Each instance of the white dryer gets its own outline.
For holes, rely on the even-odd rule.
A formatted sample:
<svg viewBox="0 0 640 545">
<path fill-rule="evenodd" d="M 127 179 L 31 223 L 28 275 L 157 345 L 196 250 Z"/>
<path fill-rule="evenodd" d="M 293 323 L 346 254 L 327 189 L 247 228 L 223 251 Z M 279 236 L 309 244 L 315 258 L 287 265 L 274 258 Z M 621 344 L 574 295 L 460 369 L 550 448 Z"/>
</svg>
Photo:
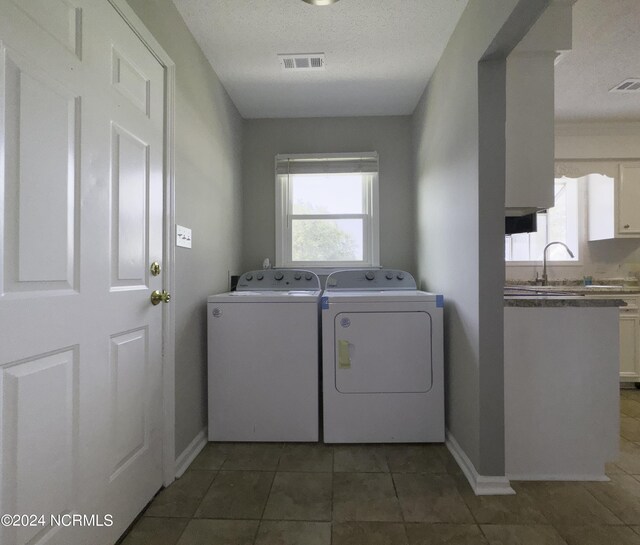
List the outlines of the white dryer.
<svg viewBox="0 0 640 545">
<path fill-rule="evenodd" d="M 409 273 L 395 269 L 338 271 L 328 276 L 322 299 L 323 411 L 324 442 L 330 443 L 443 442 L 445 437 L 444 413 L 443 340 L 443 296 L 417 290 L 415 281 Z"/>
<path fill-rule="evenodd" d="M 239 277 L 237 291 L 208 297 L 208 436 L 210 441 L 319 441 L 319 301 L 321 290 L 318 276 L 309 271 L 268 269 L 248 272 Z"/>
</svg>

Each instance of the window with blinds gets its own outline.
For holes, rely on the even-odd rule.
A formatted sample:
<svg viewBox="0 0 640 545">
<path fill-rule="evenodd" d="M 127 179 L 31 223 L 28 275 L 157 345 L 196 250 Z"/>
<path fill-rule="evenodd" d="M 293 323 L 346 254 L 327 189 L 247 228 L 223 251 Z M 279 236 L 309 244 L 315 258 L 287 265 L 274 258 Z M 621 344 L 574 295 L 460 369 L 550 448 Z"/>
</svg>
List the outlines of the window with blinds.
<svg viewBox="0 0 640 545">
<path fill-rule="evenodd" d="M 358 267 L 379 265 L 378 206 L 378 153 L 349 154 L 277 155 L 276 161 L 276 267 Z"/>
</svg>

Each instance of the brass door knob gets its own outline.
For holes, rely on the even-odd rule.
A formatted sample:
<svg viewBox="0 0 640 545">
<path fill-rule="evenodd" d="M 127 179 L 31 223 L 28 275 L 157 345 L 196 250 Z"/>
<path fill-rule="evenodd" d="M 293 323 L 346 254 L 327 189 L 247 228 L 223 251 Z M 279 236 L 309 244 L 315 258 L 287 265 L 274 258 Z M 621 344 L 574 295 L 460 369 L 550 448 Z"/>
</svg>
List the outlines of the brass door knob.
<svg viewBox="0 0 640 545">
<path fill-rule="evenodd" d="M 171 295 L 165 290 L 160 291 L 155 289 L 151 294 L 150 298 L 151 302 L 154 306 L 162 302 L 167 303 L 171 300 Z"/>
</svg>

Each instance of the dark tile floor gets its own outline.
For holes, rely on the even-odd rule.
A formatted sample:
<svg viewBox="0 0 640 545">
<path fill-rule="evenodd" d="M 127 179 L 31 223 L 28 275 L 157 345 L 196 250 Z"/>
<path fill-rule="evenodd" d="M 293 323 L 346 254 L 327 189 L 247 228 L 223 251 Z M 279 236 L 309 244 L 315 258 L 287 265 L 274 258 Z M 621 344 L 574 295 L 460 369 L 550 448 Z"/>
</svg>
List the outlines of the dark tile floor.
<svg viewBox="0 0 640 545">
<path fill-rule="evenodd" d="M 446 448 L 441 445 L 398 445 L 330 446 L 319 444 L 209 444 L 181 479 L 159 493 L 124 540 L 122 545 L 488 545 L 640 545 L 640 390 L 621 391 L 621 446 L 619 459 L 607 467 L 611 482 L 601 483 L 552 482 L 512 483 L 518 495 L 476 497 Z"/>
</svg>

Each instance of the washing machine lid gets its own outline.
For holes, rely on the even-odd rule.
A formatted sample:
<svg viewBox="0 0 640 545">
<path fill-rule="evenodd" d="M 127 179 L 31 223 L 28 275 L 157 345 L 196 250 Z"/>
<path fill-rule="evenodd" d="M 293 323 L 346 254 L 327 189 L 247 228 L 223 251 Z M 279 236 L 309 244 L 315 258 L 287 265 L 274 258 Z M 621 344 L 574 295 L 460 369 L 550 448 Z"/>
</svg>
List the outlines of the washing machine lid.
<svg viewBox="0 0 640 545">
<path fill-rule="evenodd" d="M 267 269 L 263 270 L 248 271 L 241 275 L 238 281 L 236 289 L 239 292 L 267 292 L 314 291 L 321 291 L 321 286 L 319 277 L 311 271 L 299 269 Z"/>
<path fill-rule="evenodd" d="M 208 302 L 223 303 L 221 302 L 232 303 L 311 303 L 318 304 L 319 299 L 321 294 L 321 290 L 311 291 L 289 290 L 291 291 L 265 291 L 261 292 L 241 291 L 230 292 L 208 296 Z"/>
<path fill-rule="evenodd" d="M 317 275 L 310 271 L 298 269 L 266 269 L 246 272 L 239 278 L 236 291 L 209 296 L 208 302 L 225 302 L 261 303 L 265 302 L 272 303 L 279 302 L 296 303 L 317 301 L 321 293 L 320 281 Z"/>
<path fill-rule="evenodd" d="M 342 303 L 389 302 L 431 302 L 436 303 L 440 306 L 443 302 L 443 296 L 427 292 L 417 290 L 403 291 L 394 291 L 390 290 L 384 291 L 339 291 L 325 290 L 323 294 L 323 301 L 329 304 L 332 303 L 340 304 Z"/>
</svg>

